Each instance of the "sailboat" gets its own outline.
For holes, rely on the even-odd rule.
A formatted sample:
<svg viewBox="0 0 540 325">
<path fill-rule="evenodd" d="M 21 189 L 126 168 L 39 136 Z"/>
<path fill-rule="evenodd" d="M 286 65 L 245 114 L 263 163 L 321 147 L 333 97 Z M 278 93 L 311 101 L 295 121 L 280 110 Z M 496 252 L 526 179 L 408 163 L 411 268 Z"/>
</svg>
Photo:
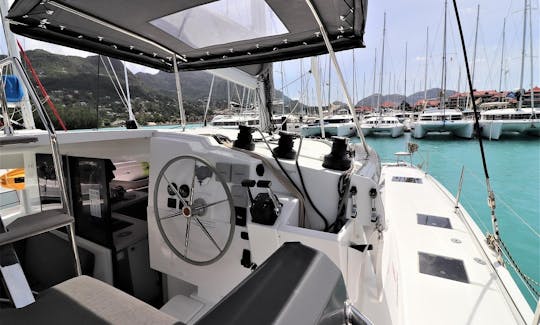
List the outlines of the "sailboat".
<svg viewBox="0 0 540 325">
<path fill-rule="evenodd" d="M 456 136 L 469 139 L 472 138 L 473 132 L 473 122 L 470 120 L 464 119 L 463 114 L 459 109 L 450 109 L 446 108 L 446 42 L 447 20 L 447 1 L 445 0 L 443 36 L 443 54 L 442 75 L 440 103 L 438 108 L 424 109 L 412 126 L 413 130 L 411 134 L 416 138 L 423 138 L 428 132 L 449 132 Z"/>
<path fill-rule="evenodd" d="M 527 14 L 531 9 L 526 0 L 524 0 L 524 15 L 523 26 L 521 66 L 519 96 L 518 105 L 515 109 L 503 107 L 503 108 L 487 110 L 480 113 L 481 115 L 480 124 L 482 136 L 489 139 L 497 140 L 505 133 L 518 133 L 527 135 L 540 136 L 540 108 L 534 108 L 534 86 L 532 80 L 533 75 L 534 77 L 533 68 L 532 39 L 530 40 L 531 44 L 530 51 L 531 61 L 531 88 L 528 93 L 530 100 L 530 107 L 524 107 L 523 103 L 526 94 L 523 88 L 525 54 Z"/>
<path fill-rule="evenodd" d="M 328 52 L 351 113 L 355 110 L 334 52 L 362 45 L 367 11 L 365 3 L 292 0 L 285 2 L 247 1 L 242 9 L 224 2 L 174 1 L 162 6 L 150 0 L 109 2 L 16 0 L 8 13 L 11 31 L 30 37 L 116 57 L 174 73 L 179 85 L 179 70 L 228 69 L 224 74 L 254 90 L 260 109 L 260 127 L 177 129 L 97 130 L 57 133 L 18 60 L 10 57 L 0 61 L 0 67 L 10 66 L 24 86 L 47 130 L 32 129 L 0 135 L 1 154 L 0 169 L 25 167 L 25 188 L 19 191 L 22 202 L 16 212 L 1 212 L 0 243 L 4 251 L 0 271 L 14 307 L 0 309 L 0 324 L 26 324 L 361 324 L 530 324 L 534 315 L 504 263 L 495 214 L 489 243 L 460 202 L 430 174 L 405 161 L 383 163 L 359 131 L 360 143 L 351 145 L 346 138 L 335 137 L 330 141 L 298 137 L 286 131 L 270 135 L 272 79 L 269 63 Z M 146 188 L 124 192 L 110 185 L 115 177 L 113 167 L 120 161 L 133 161 L 149 167 Z M 40 178 L 50 177 L 52 169 L 59 185 L 63 208 L 42 201 L 38 186 Z M 19 258 L 11 243 L 23 244 L 25 254 Z M 357 130 L 360 123 L 352 114 Z"/>
</svg>

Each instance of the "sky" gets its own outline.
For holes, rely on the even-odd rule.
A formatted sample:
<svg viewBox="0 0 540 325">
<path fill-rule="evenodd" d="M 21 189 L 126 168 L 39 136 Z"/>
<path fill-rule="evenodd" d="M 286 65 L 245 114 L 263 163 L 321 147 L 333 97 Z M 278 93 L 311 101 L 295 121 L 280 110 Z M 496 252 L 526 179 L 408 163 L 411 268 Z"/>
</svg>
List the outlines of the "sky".
<svg viewBox="0 0 540 325">
<path fill-rule="evenodd" d="M 383 17 L 386 12 L 386 27 L 384 69 L 382 81 L 382 93 L 410 94 L 424 90 L 425 83 L 424 72 L 426 64 L 426 29 L 429 28 L 429 42 L 427 60 L 428 73 L 427 88 L 441 87 L 444 0 L 369 0 L 364 40 L 366 48 L 339 52 L 337 56 L 351 97 L 356 101 L 380 89 Z M 519 89 L 520 81 L 524 0 L 456 0 L 461 18 L 469 59 L 472 65 L 477 6 L 480 5 L 477 49 L 474 77 L 474 89 L 499 89 L 500 82 L 502 89 L 510 90 Z M 306 72 L 310 69 L 310 58 L 274 64 L 274 83 L 277 90 L 283 88 L 286 95 L 292 98 L 301 98 L 315 105 L 314 79 Z M 452 1 L 448 1 L 447 48 L 447 89 L 465 91 L 467 84 L 462 51 Z M 526 55 L 523 88 L 530 89 L 532 74 L 534 85 L 540 85 L 540 0 L 530 0 L 532 8 L 532 45 L 534 70 L 531 74 L 530 37 L 531 28 L 527 23 Z M 39 48 L 59 54 L 85 56 L 89 53 L 16 36 L 26 50 Z M 333 68 L 330 86 L 332 100 L 346 101 Z M 323 81 L 328 84 L 328 56 L 320 56 L 320 63 Z M 128 68 L 133 72 L 147 72 L 154 73 L 158 71 L 128 62 Z M 506 18 L 503 72 L 500 79 L 501 66 L 503 22 Z M 0 51 L 6 53 L 5 41 L 1 38 Z M 406 81 L 407 87 L 405 92 L 405 61 L 407 65 Z M 323 89 L 324 99 L 328 97 L 328 89 Z M 377 50 L 377 67 L 373 66 Z M 405 46 L 407 46 L 407 60 L 405 60 Z M 300 79 L 302 70 L 306 76 Z M 374 68 L 376 73 L 374 89 Z"/>
</svg>

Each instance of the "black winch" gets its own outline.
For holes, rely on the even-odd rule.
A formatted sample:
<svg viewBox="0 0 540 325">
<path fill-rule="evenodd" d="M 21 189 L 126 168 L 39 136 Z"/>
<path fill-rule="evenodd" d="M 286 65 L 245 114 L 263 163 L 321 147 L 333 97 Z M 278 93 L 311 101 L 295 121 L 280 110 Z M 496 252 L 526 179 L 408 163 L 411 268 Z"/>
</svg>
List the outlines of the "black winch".
<svg viewBox="0 0 540 325">
<path fill-rule="evenodd" d="M 278 158 L 289 159 L 296 159 L 296 152 L 293 148 L 294 144 L 294 139 L 295 135 L 293 132 L 281 131 L 279 133 L 280 137 L 278 141 L 278 147 L 274 148 L 273 152 Z"/>
<path fill-rule="evenodd" d="M 252 127 L 244 125 L 239 125 L 239 132 L 237 138 L 238 139 L 233 142 L 233 146 L 236 148 L 244 149 L 246 150 L 253 151 L 255 147 L 253 140 L 252 134 L 254 130 Z"/>
<path fill-rule="evenodd" d="M 331 152 L 324 157 L 323 167 L 330 169 L 343 171 L 349 169 L 351 165 L 352 160 L 349 158 L 347 149 L 348 147 L 348 138 L 343 137 L 333 136 L 332 138 L 333 142 Z"/>
</svg>

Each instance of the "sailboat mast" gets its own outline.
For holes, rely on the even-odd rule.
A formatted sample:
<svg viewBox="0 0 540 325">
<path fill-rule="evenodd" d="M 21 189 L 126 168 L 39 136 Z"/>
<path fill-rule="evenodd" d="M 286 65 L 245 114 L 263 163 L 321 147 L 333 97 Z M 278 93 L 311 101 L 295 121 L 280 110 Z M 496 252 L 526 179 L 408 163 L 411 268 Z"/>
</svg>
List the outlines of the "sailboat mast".
<svg viewBox="0 0 540 325">
<path fill-rule="evenodd" d="M 476 59 L 477 47 L 478 25 L 479 27 L 479 11 L 480 5 L 478 5 L 477 8 L 477 15 L 475 33 L 474 44 L 473 53 L 472 70 L 472 74 L 471 81 L 474 87 L 475 73 Z M 474 94 L 469 94 L 467 98 L 467 108 L 470 107 L 471 101 L 474 101 Z"/>
<path fill-rule="evenodd" d="M 377 62 L 377 48 L 375 48 L 374 64 L 373 73 L 373 88 L 371 101 L 372 111 L 374 108 L 374 98 L 373 96 L 376 92 L 376 80 Z"/>
<path fill-rule="evenodd" d="M 530 53 L 530 68 L 531 72 L 530 89 L 531 94 L 529 95 L 531 96 L 530 101 L 530 105 L 532 110 L 531 113 L 534 113 L 534 83 L 533 76 L 534 78 L 533 57 L 534 59 L 533 52 L 533 38 L 532 17 L 532 1 L 529 1 L 529 31 Z"/>
<path fill-rule="evenodd" d="M 505 34 L 506 18 L 504 18 L 503 23 L 502 42 L 501 57 L 500 70 L 499 85 L 498 89 L 502 92 L 502 78 L 503 72 L 504 56 L 505 38 Z"/>
<path fill-rule="evenodd" d="M 446 97 L 446 44 L 447 22 L 447 0 L 445 0 L 444 18 L 443 33 L 443 41 L 442 68 L 441 83 L 440 104 L 440 108 L 445 109 L 446 107 L 445 103 Z"/>
<path fill-rule="evenodd" d="M 475 76 L 476 59 L 477 49 L 477 41 L 479 22 L 479 12 L 480 6 L 478 3 L 477 8 L 477 15 L 475 32 L 474 45 L 473 54 L 472 73 L 472 82 L 474 86 Z"/>
<path fill-rule="evenodd" d="M 356 79 L 355 62 L 355 51 L 353 48 L 352 54 L 352 58 L 353 76 L 353 95 L 352 93 L 353 102 L 356 106 Z"/>
<path fill-rule="evenodd" d="M 362 98 L 363 99 L 365 98 L 365 94 L 366 80 L 366 75 L 364 70 L 363 75 L 363 83 Z"/>
<path fill-rule="evenodd" d="M 384 13 L 383 26 L 383 34 L 382 43 L 381 62 L 380 77 L 379 92 L 377 98 L 377 108 L 381 113 L 380 108 L 380 103 L 383 86 L 383 82 L 384 64 L 384 57 L 385 43 L 386 23 L 386 12 Z"/>
<path fill-rule="evenodd" d="M 280 62 L 281 81 L 281 85 L 282 101 L 282 115 L 286 114 L 285 113 L 285 108 L 284 85 L 284 76 L 283 65 L 283 61 Z"/>
<path fill-rule="evenodd" d="M 426 36 L 426 43 L 425 62 L 424 81 L 424 103 L 423 108 L 425 109 L 427 105 L 427 84 L 428 64 L 428 58 L 429 38 L 429 26 L 427 27 Z"/>
<path fill-rule="evenodd" d="M 407 56 L 408 52 L 407 45 L 407 41 L 405 44 L 405 63 L 404 80 L 404 100 L 406 103 L 407 99 Z M 402 106 L 402 110 L 406 109 L 405 108 L 403 104 Z"/>
<path fill-rule="evenodd" d="M 331 102 L 331 59 L 329 55 L 328 57 L 328 108 L 327 108 L 329 113 L 330 112 Z"/>
<path fill-rule="evenodd" d="M 523 89 L 524 70 L 525 56 L 526 37 L 527 15 L 527 4 L 528 6 L 527 0 L 524 0 L 524 14 L 523 27 L 522 46 L 521 67 L 520 79 L 520 83 L 519 90 L 520 94 L 518 104 L 518 109 L 521 109 L 523 100 L 523 94 L 524 96 Z"/>
</svg>

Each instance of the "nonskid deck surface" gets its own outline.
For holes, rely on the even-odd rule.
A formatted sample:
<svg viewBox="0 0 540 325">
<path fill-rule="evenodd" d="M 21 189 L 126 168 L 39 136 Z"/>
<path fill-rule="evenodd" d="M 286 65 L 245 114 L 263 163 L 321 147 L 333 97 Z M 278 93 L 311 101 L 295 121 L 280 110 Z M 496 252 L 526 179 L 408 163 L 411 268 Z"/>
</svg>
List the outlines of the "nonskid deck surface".
<svg viewBox="0 0 540 325">
<path fill-rule="evenodd" d="M 399 258 L 399 270 L 394 271 L 399 275 L 398 305 L 399 303 L 404 324 L 510 324 L 523 323 L 523 319 L 512 306 L 505 289 L 490 263 L 494 261 L 494 253 L 488 249 L 488 256 L 483 252 L 480 245 L 486 247 L 484 242 L 479 242 L 463 218 L 468 218 L 471 225 L 473 222 L 468 215 L 462 216 L 455 213 L 453 198 L 443 191 L 436 182 L 422 171 L 414 168 L 402 166 L 384 166 L 382 178 L 384 182 L 383 197 L 390 235 L 393 239 Z M 523 306 L 527 306 L 523 299 L 517 299 L 516 304 Z M 478 235 L 482 235 L 475 224 L 471 227 Z M 508 274 L 502 267 L 495 264 L 502 273 Z M 505 287 L 509 290 L 518 290 L 515 286 Z M 526 319 L 533 317 L 525 314 Z"/>
</svg>

